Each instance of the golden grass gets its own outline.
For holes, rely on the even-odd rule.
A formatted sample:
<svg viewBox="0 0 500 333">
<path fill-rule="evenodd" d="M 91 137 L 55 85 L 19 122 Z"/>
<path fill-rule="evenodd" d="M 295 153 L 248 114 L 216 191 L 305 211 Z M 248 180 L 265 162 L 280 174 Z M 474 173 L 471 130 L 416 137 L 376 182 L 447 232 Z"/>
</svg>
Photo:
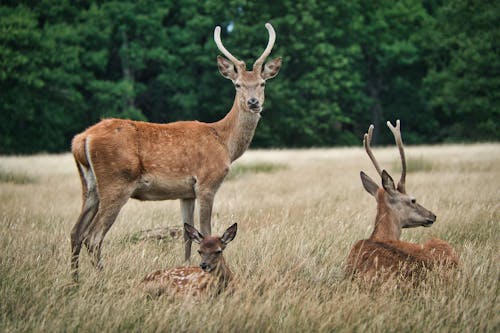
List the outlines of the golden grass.
<svg viewBox="0 0 500 333">
<path fill-rule="evenodd" d="M 356 240 L 368 237 L 372 229 L 376 202 L 363 190 L 358 171 L 363 170 L 376 179 L 374 170 L 361 148 L 333 149 L 248 151 L 235 165 L 246 170 L 260 164 L 282 166 L 269 172 L 246 173 L 224 183 L 217 195 L 213 215 L 214 231 L 219 234 L 235 221 L 239 223 L 238 235 L 225 252 L 226 258 L 239 280 L 239 289 L 216 298 L 193 301 L 165 297 L 151 301 L 135 288 L 144 275 L 156 269 L 173 267 L 182 263 L 183 249 L 182 240 L 130 242 L 124 240 L 138 231 L 163 226 L 180 226 L 180 203 L 172 201 L 142 203 L 131 200 L 125 207 L 105 240 L 103 251 L 104 272 L 98 274 L 91 266 L 86 251 L 82 251 L 79 287 L 70 285 L 69 259 L 70 255 L 69 234 L 81 206 L 80 183 L 70 154 L 23 157 L 0 157 L 1 170 L 25 175 L 37 181 L 18 184 L 12 182 L 0 183 L 0 331 L 63 331 L 308 332 L 354 331 L 395 332 L 471 332 L 500 331 L 500 144 L 410 147 L 406 149 L 407 157 L 423 161 L 423 166 L 408 174 L 407 187 L 423 205 L 436 213 L 438 220 L 434 227 L 403 230 L 403 239 L 420 243 L 433 236 L 448 240 L 461 255 L 461 265 L 452 281 L 443 281 L 438 273 L 433 273 L 417 288 L 389 288 L 371 291 L 343 277 L 343 265 L 349 250 Z M 398 156 L 395 147 L 374 149 L 380 164 L 394 173 Z"/>
</svg>

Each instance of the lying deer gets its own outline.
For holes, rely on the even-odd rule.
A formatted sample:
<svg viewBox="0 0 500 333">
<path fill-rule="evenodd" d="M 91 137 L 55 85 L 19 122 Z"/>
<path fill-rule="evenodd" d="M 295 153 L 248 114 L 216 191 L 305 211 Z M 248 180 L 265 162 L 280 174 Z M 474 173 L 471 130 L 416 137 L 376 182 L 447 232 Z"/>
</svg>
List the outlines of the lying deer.
<svg viewBox="0 0 500 333">
<path fill-rule="evenodd" d="M 429 228 L 436 220 L 436 215 L 416 202 L 415 198 L 407 194 L 405 189 L 406 163 L 400 128 L 400 123 L 398 119 L 395 128 L 389 121 L 387 124 L 393 134 L 400 153 L 402 168 L 402 173 L 397 188 L 391 176 L 385 170 L 381 170 L 371 150 L 370 144 L 373 131 L 373 124 L 369 128 L 368 132 L 364 136 L 364 147 L 382 180 L 382 187 L 378 186 L 371 178 L 361 171 L 360 176 L 365 190 L 377 199 L 377 212 L 374 230 L 368 239 L 358 241 L 351 250 L 347 259 L 347 274 L 351 276 L 360 275 L 369 280 L 377 276 L 386 277 L 400 275 L 407 278 L 416 277 L 427 269 L 431 269 L 437 265 L 454 266 L 458 264 L 458 256 L 447 242 L 439 239 L 432 239 L 423 245 L 400 241 L 401 229 L 423 226 Z"/>
<path fill-rule="evenodd" d="M 188 267 L 179 267 L 167 270 L 159 270 L 149 274 L 142 280 L 141 285 L 151 294 L 158 296 L 164 293 L 168 293 L 174 295 L 190 295 L 194 296 L 206 293 L 213 292 L 217 294 L 223 291 L 233 279 L 233 274 L 227 265 L 223 256 L 223 252 L 228 243 L 235 238 L 237 230 L 237 225 L 236 223 L 229 227 L 221 237 L 208 236 L 204 236 L 194 227 L 186 223 L 184 227 L 185 234 L 194 242 L 200 244 L 198 253 L 201 255 L 201 262 L 199 267 L 194 266 Z"/>
</svg>

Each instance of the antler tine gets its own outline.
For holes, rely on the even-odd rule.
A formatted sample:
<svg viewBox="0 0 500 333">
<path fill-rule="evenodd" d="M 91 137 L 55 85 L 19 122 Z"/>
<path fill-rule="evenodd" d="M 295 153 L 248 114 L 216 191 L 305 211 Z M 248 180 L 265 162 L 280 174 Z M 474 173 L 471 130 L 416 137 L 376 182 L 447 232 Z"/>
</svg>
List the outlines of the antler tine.
<svg viewBox="0 0 500 333">
<path fill-rule="evenodd" d="M 235 57 L 226 49 L 222 43 L 220 35 L 221 31 L 221 27 L 217 25 L 214 31 L 214 40 L 219 50 L 236 66 L 245 68 L 245 64 L 244 62 L 239 60 Z"/>
<path fill-rule="evenodd" d="M 260 73 L 262 66 L 262 65 L 267 57 L 270 53 L 274 45 L 276 37 L 276 34 L 274 29 L 270 23 L 266 23 L 265 26 L 268 31 L 269 37 L 268 43 L 266 48 L 259 58 L 256 60 L 253 66 L 253 70 L 258 72 Z"/>
<path fill-rule="evenodd" d="M 380 177 L 381 175 L 382 177 L 382 171 L 379 165 L 372 152 L 370 144 L 371 143 L 374 126 L 375 125 L 371 124 L 368 130 L 368 133 L 365 133 L 364 136 L 363 143 L 366 151 L 377 171 Z"/>
<path fill-rule="evenodd" d="M 395 141 L 398 147 L 401 159 L 402 166 L 402 170 L 401 177 L 398 184 L 398 190 L 402 193 L 406 193 L 405 189 L 406 167 L 406 163 L 404 150 L 401 133 L 400 128 L 400 121 L 399 118 L 396 122 L 396 126 L 394 127 L 389 120 L 388 122 L 387 120 L 387 125 L 393 134 L 395 139 Z"/>
</svg>

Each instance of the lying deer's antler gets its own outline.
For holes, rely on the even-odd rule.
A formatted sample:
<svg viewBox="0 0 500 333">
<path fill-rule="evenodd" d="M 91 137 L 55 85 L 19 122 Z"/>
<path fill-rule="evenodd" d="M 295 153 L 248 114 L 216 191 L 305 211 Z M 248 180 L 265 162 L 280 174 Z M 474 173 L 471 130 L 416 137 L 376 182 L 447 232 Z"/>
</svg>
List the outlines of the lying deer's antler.
<svg viewBox="0 0 500 333">
<path fill-rule="evenodd" d="M 397 189 L 402 193 L 406 193 L 405 189 L 406 167 L 406 163 L 404 149 L 401 135 L 400 126 L 400 122 L 399 118 L 396 122 L 396 126 L 394 127 L 389 120 L 388 122 L 387 120 L 387 125 L 393 134 L 397 145 L 398 147 L 401 159 L 402 167 L 402 171 L 400 179 L 398 183 Z"/>
<path fill-rule="evenodd" d="M 375 125 L 371 124 L 368 130 L 368 133 L 365 133 L 363 143 L 366 151 L 377 171 L 380 177 L 381 175 L 382 177 L 382 171 L 380 167 L 371 150 L 371 148 L 370 143 L 371 143 L 374 126 Z"/>
</svg>

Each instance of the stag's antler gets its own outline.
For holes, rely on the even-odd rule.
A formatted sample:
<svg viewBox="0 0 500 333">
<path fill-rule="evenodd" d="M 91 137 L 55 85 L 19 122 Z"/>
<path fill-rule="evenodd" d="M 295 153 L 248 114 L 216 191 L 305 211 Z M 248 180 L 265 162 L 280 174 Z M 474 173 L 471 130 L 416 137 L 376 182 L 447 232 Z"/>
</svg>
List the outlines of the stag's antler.
<svg viewBox="0 0 500 333">
<path fill-rule="evenodd" d="M 368 130 L 368 133 L 365 133 L 363 142 L 366 151 L 377 171 L 380 177 L 381 175 L 382 177 L 382 171 L 380 167 L 371 150 L 371 148 L 370 143 L 371 143 L 374 126 L 375 125 L 371 124 Z"/>
<path fill-rule="evenodd" d="M 404 149 L 401 135 L 400 126 L 400 121 L 399 118 L 396 122 L 396 126 L 394 127 L 389 120 L 388 122 L 387 120 L 387 125 L 393 134 L 397 145 L 398 147 L 401 159 L 402 167 L 402 171 L 400 180 L 399 180 L 397 188 L 399 192 L 404 193 L 406 193 L 405 188 L 406 167 L 406 163 Z"/>
<path fill-rule="evenodd" d="M 271 24 L 266 22 L 265 26 L 268 31 L 269 35 L 269 38 L 268 43 L 266 48 L 262 54 L 255 62 L 253 66 L 253 71 L 259 74 L 262 69 L 262 66 L 265 60 L 270 53 L 274 45 L 276 36 L 275 31 Z"/>
<path fill-rule="evenodd" d="M 244 62 L 239 60 L 235 57 L 226 49 L 222 43 L 220 35 L 221 31 L 221 27 L 217 25 L 214 31 L 214 40 L 219 50 L 236 66 L 244 70 L 246 70 L 246 66 Z"/>
</svg>

